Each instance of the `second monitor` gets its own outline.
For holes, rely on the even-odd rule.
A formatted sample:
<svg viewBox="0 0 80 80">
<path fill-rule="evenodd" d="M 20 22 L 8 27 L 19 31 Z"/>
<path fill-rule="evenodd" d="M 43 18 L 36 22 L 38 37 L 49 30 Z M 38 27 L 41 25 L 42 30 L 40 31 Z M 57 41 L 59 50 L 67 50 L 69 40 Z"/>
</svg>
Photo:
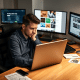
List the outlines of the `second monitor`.
<svg viewBox="0 0 80 80">
<path fill-rule="evenodd" d="M 72 12 L 70 12 L 70 16 L 69 27 L 69 34 L 79 39 L 80 39 L 80 14 Z"/>
<path fill-rule="evenodd" d="M 34 13 L 38 18 L 40 20 L 40 24 L 38 26 L 37 30 L 40 31 L 45 32 L 58 33 L 66 34 L 66 22 L 67 18 L 66 20 L 67 16 L 67 12 L 61 11 L 55 11 L 51 10 L 53 11 L 49 10 L 39 10 L 35 9 L 34 12 Z"/>
<path fill-rule="evenodd" d="M 1 24 L 10 24 L 17 23 L 22 24 L 23 20 L 23 16 L 26 14 L 26 10 L 24 9 L 1 9 Z"/>
</svg>

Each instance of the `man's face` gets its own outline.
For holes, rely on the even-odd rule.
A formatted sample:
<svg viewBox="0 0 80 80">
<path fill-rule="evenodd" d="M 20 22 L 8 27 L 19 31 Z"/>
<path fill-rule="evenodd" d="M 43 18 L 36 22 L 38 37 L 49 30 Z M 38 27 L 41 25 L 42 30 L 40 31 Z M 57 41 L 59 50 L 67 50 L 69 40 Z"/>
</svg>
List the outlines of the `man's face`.
<svg viewBox="0 0 80 80">
<path fill-rule="evenodd" d="M 25 35 L 26 36 L 31 37 L 35 34 L 37 34 L 37 26 L 39 25 L 32 22 L 29 23 L 31 24 L 26 27 L 27 26 L 25 26 L 23 31 Z"/>
</svg>

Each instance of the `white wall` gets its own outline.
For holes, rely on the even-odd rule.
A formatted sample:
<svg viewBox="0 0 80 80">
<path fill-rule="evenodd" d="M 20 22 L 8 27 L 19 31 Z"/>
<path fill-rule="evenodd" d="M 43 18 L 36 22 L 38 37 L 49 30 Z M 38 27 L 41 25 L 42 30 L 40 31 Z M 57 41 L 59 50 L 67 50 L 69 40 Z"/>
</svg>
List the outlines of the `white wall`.
<svg viewBox="0 0 80 80">
<path fill-rule="evenodd" d="M 3 0 L 0 0 L 0 9 L 4 9 L 3 8 Z M 1 24 L 1 15 L 0 17 L 0 26 Z M 1 14 L 1 10 L 0 11 L 0 16 Z"/>
<path fill-rule="evenodd" d="M 32 13 L 32 0 L 18 0 L 18 9 L 26 9 L 26 14 L 31 13 Z"/>
<path fill-rule="evenodd" d="M 34 13 L 34 9 L 43 9 L 43 0 L 32 0 L 32 13 Z"/>
<path fill-rule="evenodd" d="M 26 14 L 31 13 L 35 14 L 34 13 L 34 9 L 43 9 L 43 0 L 18 0 L 18 9 L 26 9 Z"/>
<path fill-rule="evenodd" d="M 43 9 L 46 10 L 52 10 L 63 11 L 67 11 L 67 34 L 66 35 L 62 35 L 56 34 L 56 36 L 63 37 L 61 38 L 65 37 L 71 40 L 77 41 L 80 42 L 80 40 L 68 34 L 69 20 L 69 12 L 73 12 L 78 13 L 80 14 L 80 0 L 44 0 L 43 5 Z"/>
<path fill-rule="evenodd" d="M 0 0 L 0 9 L 3 8 L 3 0 Z"/>
<path fill-rule="evenodd" d="M 2 8 L 6 9 L 10 9 L 14 8 L 14 2 L 13 4 L 14 0 L 3 0 L 3 3 L 4 7 Z"/>
</svg>

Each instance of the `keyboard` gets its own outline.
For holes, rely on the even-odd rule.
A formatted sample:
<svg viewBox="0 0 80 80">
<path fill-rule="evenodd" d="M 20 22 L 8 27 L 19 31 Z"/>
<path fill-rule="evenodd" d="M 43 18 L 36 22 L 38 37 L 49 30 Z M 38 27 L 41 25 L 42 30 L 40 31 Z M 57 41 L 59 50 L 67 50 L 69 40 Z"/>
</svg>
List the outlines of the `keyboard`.
<svg viewBox="0 0 80 80">
<path fill-rule="evenodd" d="M 52 41 L 52 39 L 46 38 L 38 38 L 42 41 L 46 41 L 48 42 Z"/>
<path fill-rule="evenodd" d="M 68 45 L 66 45 L 66 48 L 64 54 L 68 53 L 72 53 L 73 52 L 77 50 Z"/>
</svg>

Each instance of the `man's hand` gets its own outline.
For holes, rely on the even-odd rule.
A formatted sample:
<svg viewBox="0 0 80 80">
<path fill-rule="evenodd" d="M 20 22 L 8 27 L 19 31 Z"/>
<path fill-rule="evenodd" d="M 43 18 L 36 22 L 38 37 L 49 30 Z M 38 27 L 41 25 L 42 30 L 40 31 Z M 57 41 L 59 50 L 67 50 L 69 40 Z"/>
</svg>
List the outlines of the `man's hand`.
<svg viewBox="0 0 80 80">
<path fill-rule="evenodd" d="M 31 38 L 34 42 L 36 40 L 37 30 L 36 30 L 34 34 L 33 32 L 33 36 L 32 34 Z"/>
<path fill-rule="evenodd" d="M 34 42 L 36 40 L 37 30 L 37 28 L 34 28 L 32 32 L 31 40 L 32 39 Z"/>
<path fill-rule="evenodd" d="M 33 34 L 31 37 L 31 38 L 34 42 L 36 39 L 36 35 L 38 34 Z"/>
</svg>

